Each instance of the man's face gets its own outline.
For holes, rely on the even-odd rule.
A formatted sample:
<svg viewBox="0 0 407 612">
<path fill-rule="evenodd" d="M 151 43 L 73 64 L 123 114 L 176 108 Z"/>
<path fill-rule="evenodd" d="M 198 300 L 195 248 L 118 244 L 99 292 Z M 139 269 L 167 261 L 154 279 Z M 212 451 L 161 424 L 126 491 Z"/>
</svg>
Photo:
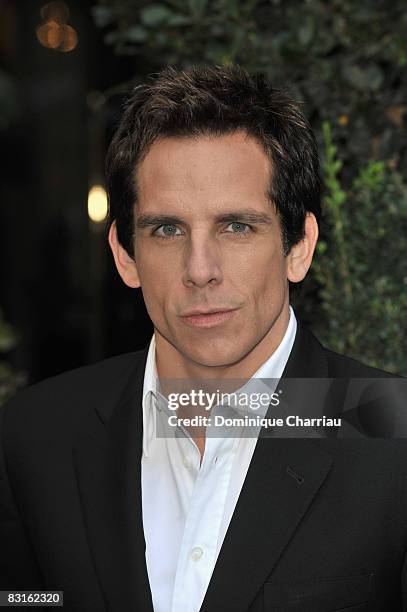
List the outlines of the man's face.
<svg viewBox="0 0 407 612">
<path fill-rule="evenodd" d="M 270 161 L 259 143 L 241 131 L 230 135 L 192 139 L 166 138 L 154 143 L 137 171 L 138 199 L 135 211 L 135 261 L 145 303 L 157 333 L 187 359 L 204 366 L 225 366 L 234 364 L 244 358 L 266 337 L 273 345 L 273 336 L 281 332 L 281 321 L 288 311 L 287 261 L 283 254 L 280 221 L 266 193 L 270 180 Z M 187 317 L 191 312 L 233 311 L 222 315 Z"/>
</svg>

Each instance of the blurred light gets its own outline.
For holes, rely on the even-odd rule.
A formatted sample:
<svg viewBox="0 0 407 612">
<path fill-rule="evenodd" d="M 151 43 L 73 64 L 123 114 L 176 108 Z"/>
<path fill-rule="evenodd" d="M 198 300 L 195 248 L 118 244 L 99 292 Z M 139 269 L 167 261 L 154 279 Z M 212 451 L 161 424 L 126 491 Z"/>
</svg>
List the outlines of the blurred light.
<svg viewBox="0 0 407 612">
<path fill-rule="evenodd" d="M 94 185 L 90 190 L 88 196 L 88 215 L 91 220 L 96 223 L 102 222 L 106 219 L 108 210 L 107 195 L 105 189 L 100 185 Z"/>
<path fill-rule="evenodd" d="M 43 6 L 40 11 L 41 16 L 44 21 L 54 20 L 62 24 L 67 22 L 69 18 L 69 9 L 65 2 L 59 1 L 53 1 Z"/>
<path fill-rule="evenodd" d="M 51 20 L 46 23 L 38 27 L 36 31 L 37 37 L 39 41 L 44 47 L 53 49 L 57 49 L 61 43 L 61 26 L 55 21 Z"/>
<path fill-rule="evenodd" d="M 339 116 L 338 121 L 339 125 L 343 126 L 347 126 L 349 122 L 349 116 L 344 114 Z"/>
<path fill-rule="evenodd" d="M 77 34 L 74 28 L 68 25 L 62 25 L 60 29 L 61 29 L 61 42 L 58 50 L 64 52 L 68 52 L 73 50 L 77 45 L 78 39 Z"/>
<path fill-rule="evenodd" d="M 42 7 L 41 12 L 41 16 L 44 22 L 38 26 L 36 30 L 37 38 L 41 45 L 47 48 L 64 52 L 69 52 L 76 48 L 78 42 L 78 38 L 76 30 L 66 23 L 69 17 L 69 7 L 63 2 L 51 2 Z"/>
</svg>

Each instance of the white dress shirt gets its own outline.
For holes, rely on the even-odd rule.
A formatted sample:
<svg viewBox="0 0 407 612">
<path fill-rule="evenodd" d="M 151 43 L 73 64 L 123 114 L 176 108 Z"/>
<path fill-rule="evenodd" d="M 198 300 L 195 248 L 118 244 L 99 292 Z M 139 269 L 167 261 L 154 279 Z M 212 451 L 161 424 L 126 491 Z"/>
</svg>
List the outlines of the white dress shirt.
<svg viewBox="0 0 407 612">
<path fill-rule="evenodd" d="M 167 411 L 162 397 L 157 391 L 157 376 L 155 356 L 155 336 L 150 343 L 146 365 L 143 390 L 143 451 L 141 464 L 142 472 L 142 511 L 144 532 L 146 544 L 146 563 L 155 612 L 198 612 L 204 599 L 219 553 L 239 496 L 257 443 L 257 436 L 243 437 L 243 428 L 237 428 L 233 436 L 229 434 L 222 437 L 207 437 L 202 462 L 198 447 L 189 435 L 185 434 L 162 437 L 157 436 L 157 424 L 168 423 Z M 282 374 L 291 351 L 296 333 L 297 325 L 294 313 L 290 306 L 290 320 L 283 339 L 277 349 L 255 373 L 249 383 L 255 379 L 274 379 L 276 385 Z"/>
</svg>

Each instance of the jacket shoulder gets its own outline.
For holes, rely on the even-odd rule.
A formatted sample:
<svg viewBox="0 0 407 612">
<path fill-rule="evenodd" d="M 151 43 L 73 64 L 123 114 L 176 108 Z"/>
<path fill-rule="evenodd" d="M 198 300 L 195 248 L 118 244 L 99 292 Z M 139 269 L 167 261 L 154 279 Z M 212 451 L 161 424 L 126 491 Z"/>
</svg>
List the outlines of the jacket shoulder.
<svg viewBox="0 0 407 612">
<path fill-rule="evenodd" d="M 391 373 L 384 370 L 369 366 L 353 358 L 335 352 L 329 349 L 324 347 L 324 351 L 328 362 L 329 375 L 333 378 L 399 378 L 399 376 Z"/>
<path fill-rule="evenodd" d="M 7 413 L 7 420 L 16 423 L 24 424 L 24 430 L 28 430 L 31 424 L 35 429 L 41 424 L 48 423 L 59 424 L 60 429 L 65 425 L 79 423 L 99 405 L 107 403 L 112 405 L 117 402 L 127 381 L 143 364 L 146 353 L 146 349 L 140 351 L 128 353 L 109 358 L 99 362 L 74 369 L 46 379 L 21 390 L 0 408 L 0 412 Z"/>
</svg>

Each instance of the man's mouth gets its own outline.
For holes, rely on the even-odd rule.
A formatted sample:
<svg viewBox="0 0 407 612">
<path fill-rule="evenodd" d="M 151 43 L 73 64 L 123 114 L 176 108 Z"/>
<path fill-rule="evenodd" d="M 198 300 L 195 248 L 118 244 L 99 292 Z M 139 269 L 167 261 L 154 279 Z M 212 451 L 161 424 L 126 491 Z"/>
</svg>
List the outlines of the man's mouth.
<svg viewBox="0 0 407 612">
<path fill-rule="evenodd" d="M 187 326 L 197 327 L 210 328 L 226 322 L 234 316 L 238 309 L 218 309 L 214 310 L 198 311 L 200 310 L 191 311 L 180 318 Z"/>
</svg>

